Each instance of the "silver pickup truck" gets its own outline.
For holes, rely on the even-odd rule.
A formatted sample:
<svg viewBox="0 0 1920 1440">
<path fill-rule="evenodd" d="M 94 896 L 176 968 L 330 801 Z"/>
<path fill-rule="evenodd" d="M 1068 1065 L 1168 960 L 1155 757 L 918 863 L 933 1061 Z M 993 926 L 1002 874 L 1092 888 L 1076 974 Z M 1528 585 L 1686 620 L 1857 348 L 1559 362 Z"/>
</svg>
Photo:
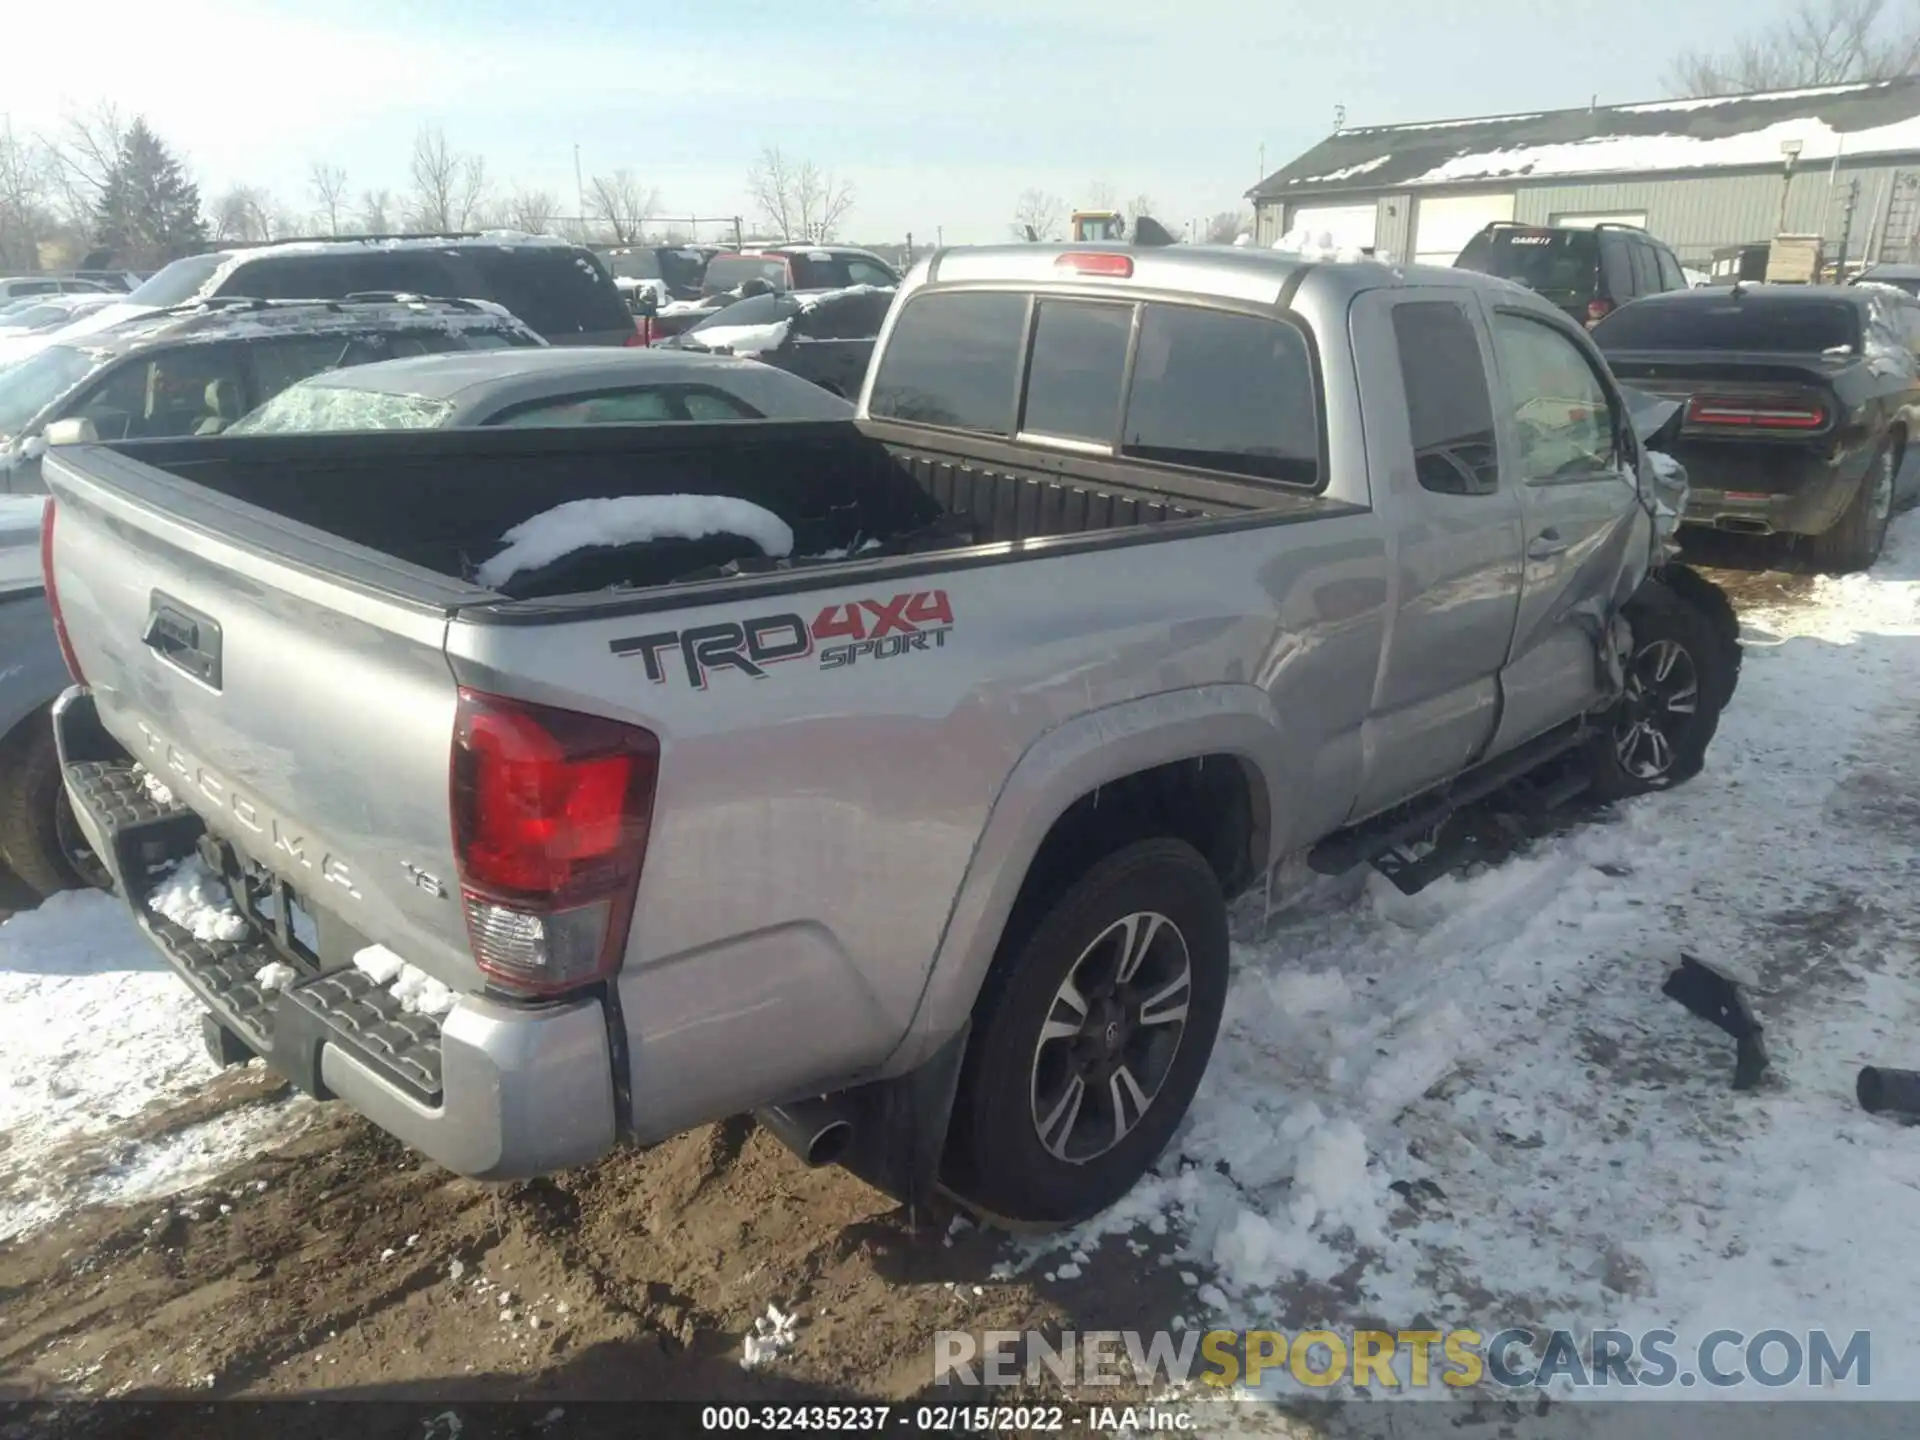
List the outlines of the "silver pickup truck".
<svg viewBox="0 0 1920 1440">
<path fill-rule="evenodd" d="M 1544 300 L 1486 277 L 1228 250 L 1022 246 L 941 252 L 902 285 L 853 420 L 201 439 L 77 447 L 50 454 L 49 593 L 75 681 L 55 715 L 66 783 L 83 827 L 156 945 L 209 1008 L 208 1041 L 226 1061 L 261 1054 L 316 1096 L 340 1099 L 453 1170 L 483 1178 L 527 1177 L 750 1110 L 811 1163 L 837 1162 L 911 1202 L 939 1183 L 984 1213 L 1031 1224 L 1076 1220 L 1122 1196 L 1173 1137 L 1208 1063 L 1229 985 L 1226 900 L 1307 865 L 1337 872 L 1409 845 L 1463 803 L 1525 777 L 1540 795 L 1626 797 L 1694 774 L 1734 684 L 1737 632 L 1720 592 L 1667 559 L 1684 480 L 1657 460 L 1589 338 Z"/>
</svg>

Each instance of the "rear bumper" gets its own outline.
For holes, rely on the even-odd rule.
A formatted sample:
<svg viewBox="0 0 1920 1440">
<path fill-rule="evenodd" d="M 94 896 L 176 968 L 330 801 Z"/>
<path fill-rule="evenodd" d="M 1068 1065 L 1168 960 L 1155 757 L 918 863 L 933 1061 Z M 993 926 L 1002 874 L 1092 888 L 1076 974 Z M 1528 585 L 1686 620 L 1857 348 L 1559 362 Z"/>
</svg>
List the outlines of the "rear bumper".
<svg viewBox="0 0 1920 1440">
<path fill-rule="evenodd" d="M 529 1010 L 477 996 L 462 996 L 442 1019 L 403 1011 L 397 1000 L 348 963 L 321 966 L 279 946 L 263 928 L 238 941 L 202 941 L 147 908 L 147 897 L 173 863 L 194 853 L 206 831 L 198 815 L 177 800 L 161 804 L 147 792 L 133 763 L 105 733 L 88 691 L 74 686 L 55 703 L 54 724 L 66 786 L 79 824 L 144 933 L 217 1020 L 267 1062 L 317 1099 L 339 1099 L 394 1136 L 457 1173 L 481 1179 L 518 1179 L 592 1161 L 611 1149 L 616 1139 L 612 1058 L 602 1004 L 595 998 Z M 254 977 L 270 962 L 292 964 L 299 977 L 278 991 L 262 989 Z"/>
<path fill-rule="evenodd" d="M 1809 535 L 1823 534 L 1835 524 L 1859 491 L 1876 451 L 1869 447 L 1849 447 L 1829 456 L 1755 445 L 1683 446 L 1680 457 L 1686 468 L 1691 488 L 1682 524 L 1737 533 Z"/>
</svg>

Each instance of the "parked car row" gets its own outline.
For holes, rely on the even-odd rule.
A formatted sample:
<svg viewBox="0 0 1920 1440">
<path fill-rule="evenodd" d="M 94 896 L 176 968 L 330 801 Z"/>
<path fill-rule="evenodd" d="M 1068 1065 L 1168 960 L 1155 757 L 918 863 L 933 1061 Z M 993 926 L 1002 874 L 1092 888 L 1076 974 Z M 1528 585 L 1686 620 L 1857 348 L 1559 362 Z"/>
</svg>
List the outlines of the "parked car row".
<svg viewBox="0 0 1920 1440">
<path fill-rule="evenodd" d="M 1486 226 L 1464 249 L 1455 268 L 1492 274 L 1530 288 L 1588 327 L 1621 380 L 1685 407 L 1673 454 L 1686 464 L 1692 485 L 1684 519 L 1689 531 L 1800 540 L 1815 565 L 1834 573 L 1868 568 L 1879 558 L 1893 511 L 1920 499 L 1920 464 L 1907 463 L 1920 409 L 1920 267 L 1873 266 L 1847 287 L 1789 284 L 1690 285 L 1672 249 L 1642 229 L 1624 225 L 1557 227 L 1499 223 Z"/>
</svg>

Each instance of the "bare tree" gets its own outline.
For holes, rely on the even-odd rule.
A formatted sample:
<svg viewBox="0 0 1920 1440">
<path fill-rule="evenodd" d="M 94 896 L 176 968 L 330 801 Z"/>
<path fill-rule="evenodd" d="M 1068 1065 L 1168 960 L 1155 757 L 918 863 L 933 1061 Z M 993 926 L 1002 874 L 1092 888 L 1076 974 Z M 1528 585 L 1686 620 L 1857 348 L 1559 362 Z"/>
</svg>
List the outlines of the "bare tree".
<svg viewBox="0 0 1920 1440">
<path fill-rule="evenodd" d="M 560 207 L 557 199 L 552 192 L 538 189 L 516 188 L 506 202 L 502 219 L 507 228 L 531 234 L 549 233 L 555 225 Z"/>
<path fill-rule="evenodd" d="M 1682 51 L 1668 71 L 1668 83 L 1678 93 L 1703 97 L 1766 90 L 1891 79 L 1920 72 L 1920 7 L 1907 0 L 1804 0 L 1782 21 L 1737 40 L 1724 52 Z"/>
<path fill-rule="evenodd" d="M 210 208 L 214 240 L 250 242 L 271 239 L 275 232 L 275 206 L 271 195 L 260 187 L 239 184 L 231 187 L 214 199 Z"/>
<path fill-rule="evenodd" d="M 1085 208 L 1089 210 L 1120 210 L 1118 191 L 1112 183 L 1104 180 L 1096 180 L 1087 187 Z"/>
<path fill-rule="evenodd" d="M 59 227 L 51 208 L 55 189 L 50 158 L 38 144 L 16 135 L 9 121 L 0 121 L 0 270 L 31 271 L 40 268 L 40 243 L 51 238 Z"/>
<path fill-rule="evenodd" d="M 1232 244 L 1240 235 L 1250 233 L 1254 227 L 1254 217 L 1250 212 L 1243 210 L 1229 210 L 1216 213 L 1206 223 L 1204 237 L 1207 243 L 1220 244 Z"/>
<path fill-rule="evenodd" d="M 813 161 L 790 161 L 778 147 L 767 146 L 748 174 L 747 189 L 763 225 L 784 241 L 803 240 L 824 243 L 835 238 L 855 199 L 852 183 L 819 168 Z"/>
<path fill-rule="evenodd" d="M 1148 194 L 1142 193 L 1136 195 L 1122 207 L 1131 229 L 1142 217 L 1151 216 L 1156 207 L 1154 200 Z"/>
<path fill-rule="evenodd" d="M 309 169 L 309 188 L 318 206 L 318 216 L 330 235 L 339 235 L 346 209 L 347 177 L 345 169 L 314 160 Z"/>
<path fill-rule="evenodd" d="M 102 102 L 88 112 L 68 114 L 58 135 L 46 143 L 51 162 L 50 177 L 59 189 L 60 201 L 71 223 L 90 232 L 96 206 L 118 167 L 130 123 L 111 102 Z"/>
<path fill-rule="evenodd" d="M 1060 239 L 1066 216 L 1065 202 L 1057 195 L 1037 189 L 1027 189 L 1021 193 L 1016 203 L 1011 228 L 1014 238 L 1024 240 L 1030 238 L 1044 243 Z"/>
<path fill-rule="evenodd" d="M 394 204 L 391 192 L 385 189 L 368 189 L 363 191 L 360 201 L 360 211 L 358 223 L 359 233 L 376 235 L 393 233 Z"/>
<path fill-rule="evenodd" d="M 424 125 L 416 136 L 409 168 L 413 188 L 408 221 L 423 231 L 444 232 L 464 230 L 474 222 L 486 197 L 486 170 L 482 156 L 452 151 L 440 129 Z"/>
<path fill-rule="evenodd" d="M 646 224 L 659 207 L 658 192 L 644 187 L 630 170 L 622 168 L 607 176 L 595 176 L 590 179 L 587 199 L 590 216 L 606 224 L 615 243 L 630 244 L 639 240 Z"/>
</svg>

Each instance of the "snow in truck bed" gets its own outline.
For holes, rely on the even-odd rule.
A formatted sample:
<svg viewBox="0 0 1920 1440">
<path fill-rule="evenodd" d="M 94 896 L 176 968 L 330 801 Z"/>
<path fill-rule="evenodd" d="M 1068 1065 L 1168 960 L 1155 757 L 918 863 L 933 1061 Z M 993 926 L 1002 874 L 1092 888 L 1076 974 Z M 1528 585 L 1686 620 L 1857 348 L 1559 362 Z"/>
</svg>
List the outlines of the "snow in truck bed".
<svg viewBox="0 0 1920 1440">
<path fill-rule="evenodd" d="M 502 538 L 506 547 L 479 566 L 475 577 L 480 584 L 496 588 L 523 571 L 539 568 L 580 550 L 667 538 L 695 539 L 723 534 L 750 539 L 770 558 L 784 557 L 792 552 L 794 537 L 791 528 L 775 514 L 759 505 L 732 497 L 677 494 L 576 500 L 559 505 L 510 528 Z"/>
</svg>

